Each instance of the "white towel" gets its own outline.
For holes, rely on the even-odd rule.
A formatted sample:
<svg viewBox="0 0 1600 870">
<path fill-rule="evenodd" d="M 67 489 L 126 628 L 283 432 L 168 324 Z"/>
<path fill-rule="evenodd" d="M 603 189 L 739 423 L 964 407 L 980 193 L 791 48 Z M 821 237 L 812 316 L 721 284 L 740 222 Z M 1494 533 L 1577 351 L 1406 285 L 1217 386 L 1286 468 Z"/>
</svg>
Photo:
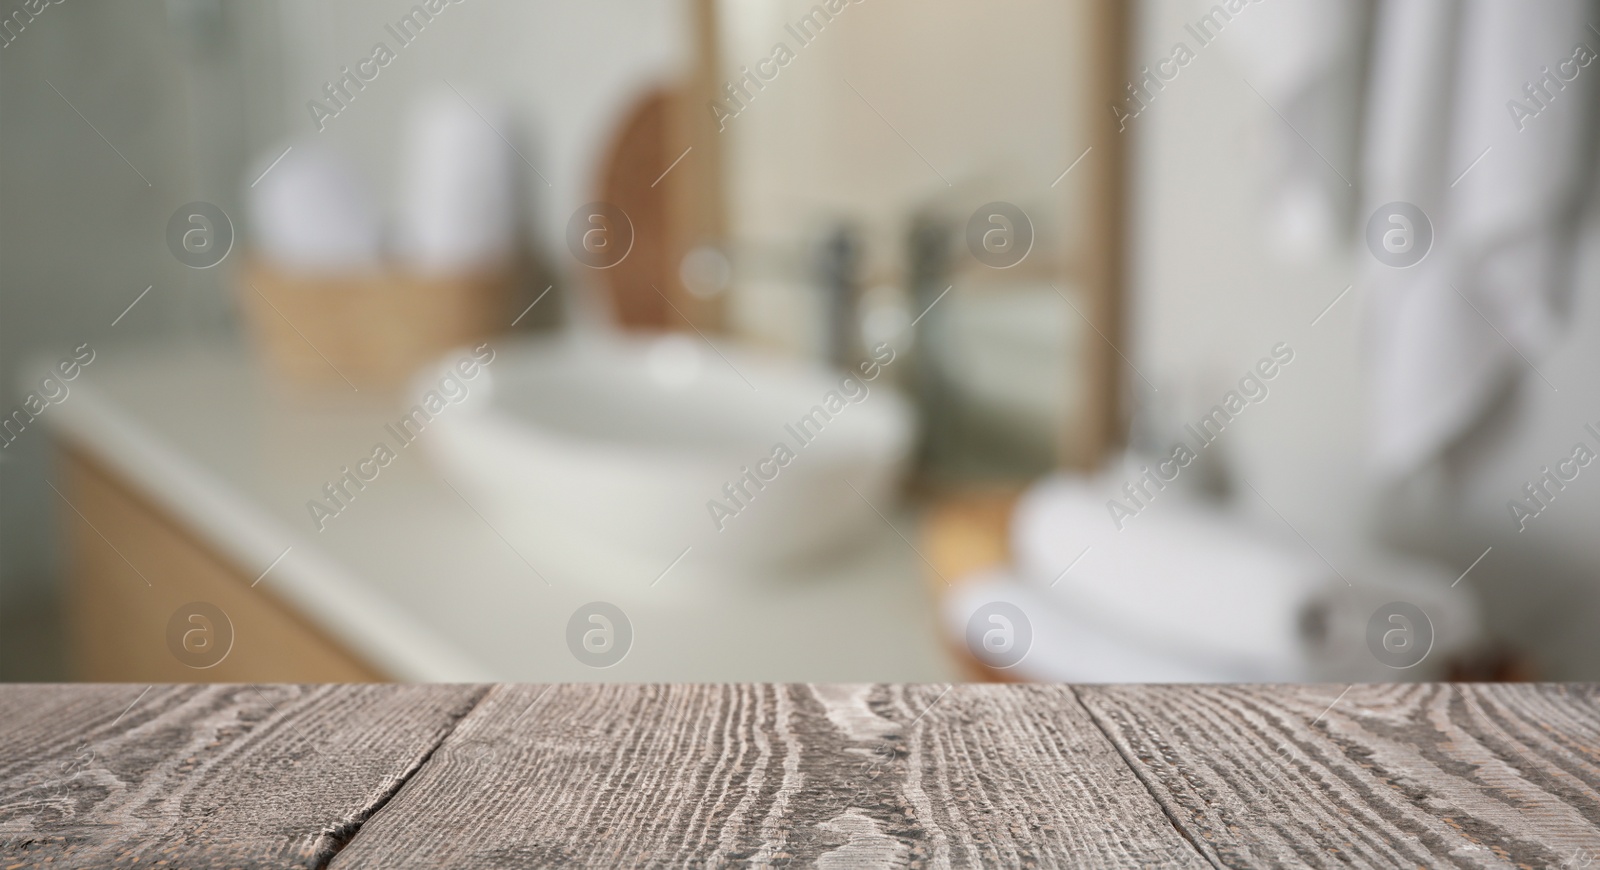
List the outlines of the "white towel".
<svg viewBox="0 0 1600 870">
<path fill-rule="evenodd" d="M 251 174 L 258 179 L 246 193 L 256 252 L 271 264 L 290 271 L 343 272 L 376 268 L 381 254 L 381 222 L 373 199 L 355 168 L 334 151 L 303 140 L 279 156 L 276 165 L 268 165 L 273 158 L 264 155 L 261 167 Z"/>
<path fill-rule="evenodd" d="M 1267 104 L 1258 115 L 1263 140 L 1267 143 L 1264 170 L 1267 174 L 1265 230 L 1277 239 L 1276 249 L 1297 256 L 1324 254 L 1346 238 L 1356 200 L 1353 175 L 1359 137 L 1361 62 L 1369 5 L 1355 0 L 1278 0 L 1242 8 L 1228 24 L 1225 36 L 1216 40 L 1241 69 L 1247 83 Z M 1214 0 L 1196 0 L 1199 6 L 1209 10 Z"/>
<path fill-rule="evenodd" d="M 516 171 L 517 156 L 504 136 L 512 136 L 511 113 L 503 105 L 480 95 L 439 89 L 419 100 L 411 109 L 403 140 L 400 207 L 397 231 L 398 254 L 413 270 L 447 274 L 499 267 L 512 255 L 518 232 Z"/>
<path fill-rule="evenodd" d="M 1478 0 L 1392 0 L 1380 4 L 1376 15 L 1362 184 L 1367 216 L 1383 204 L 1401 200 L 1420 206 L 1433 226 L 1433 248 L 1422 261 L 1405 269 L 1385 265 L 1361 251 L 1371 289 L 1371 380 L 1375 404 L 1375 460 L 1391 476 L 1414 470 L 1473 427 L 1503 384 L 1516 377 L 1538 383 L 1537 363 L 1558 331 L 1570 258 L 1569 233 L 1580 208 L 1595 141 L 1592 123 L 1600 63 L 1584 67 L 1570 63 L 1579 45 L 1600 51 L 1593 4 L 1579 0 L 1554 0 L 1533 4 Z M 1539 107 L 1524 92 L 1546 69 L 1576 74 Z M 1513 101 L 1538 109 L 1535 117 L 1516 116 Z"/>
<path fill-rule="evenodd" d="M 980 606 L 1000 600 L 1016 605 L 1029 618 L 1032 637 L 1030 649 L 1008 672 L 1023 680 L 1051 682 L 1157 682 L 1168 683 L 1260 681 L 1290 681 L 1298 677 L 1278 671 L 1246 671 L 1197 660 L 1160 654 L 1117 634 L 1115 630 L 1075 616 L 1048 595 L 1017 579 L 1010 570 L 996 569 L 963 580 L 944 598 L 941 615 L 947 635 L 964 644 L 968 623 Z"/>
<path fill-rule="evenodd" d="M 1117 531 L 1106 504 L 1114 492 L 1109 482 L 1059 475 L 1035 484 L 1019 503 L 1011 525 L 1015 575 L 1048 624 L 1071 622 L 1138 654 L 1129 660 L 1180 663 L 1194 672 L 1234 680 L 1395 679 L 1402 676 L 1376 659 L 1367 646 L 1367 625 L 1378 608 L 1395 601 L 1409 602 L 1426 612 L 1435 634 L 1434 647 L 1418 672 L 1431 674 L 1452 653 L 1472 648 L 1481 638 L 1476 606 L 1467 588 L 1450 588 L 1451 575 L 1433 566 L 1389 556 L 1342 555 L 1332 568 L 1300 541 L 1282 540 L 1253 529 L 1245 519 L 1168 490 Z"/>
</svg>

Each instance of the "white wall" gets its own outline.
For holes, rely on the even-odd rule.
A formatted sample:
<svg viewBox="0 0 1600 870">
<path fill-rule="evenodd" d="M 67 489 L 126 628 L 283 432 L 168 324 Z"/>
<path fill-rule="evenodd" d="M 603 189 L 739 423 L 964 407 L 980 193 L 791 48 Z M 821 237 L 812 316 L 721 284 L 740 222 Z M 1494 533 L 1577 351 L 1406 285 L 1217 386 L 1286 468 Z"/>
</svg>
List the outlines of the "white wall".
<svg viewBox="0 0 1600 870">
<path fill-rule="evenodd" d="M 1271 384 L 1271 397 L 1242 416 L 1214 447 L 1336 565 L 1343 554 L 1386 538 L 1406 549 L 1435 554 L 1458 574 L 1490 546 L 1495 548 L 1462 583 L 1479 589 L 1491 628 L 1535 655 L 1545 677 L 1600 679 L 1600 645 L 1592 640 L 1600 615 L 1600 472 L 1590 471 L 1521 535 L 1504 505 L 1545 464 L 1569 454 L 1584 420 L 1600 423 L 1600 272 L 1600 228 L 1590 219 L 1574 317 L 1563 340 L 1535 363 L 1561 390 L 1553 393 L 1535 376 L 1524 378 L 1517 402 L 1497 410 L 1498 423 L 1456 460 L 1455 471 L 1439 470 L 1399 492 L 1376 480 L 1366 461 L 1368 367 L 1361 349 L 1367 292 L 1360 282 L 1355 240 L 1296 264 L 1278 254 L 1261 219 L 1266 138 L 1281 121 L 1246 84 L 1226 47 L 1224 30 L 1130 126 L 1136 149 L 1134 293 L 1130 339 L 1141 370 L 1157 384 L 1179 419 L 1197 419 L 1270 345 L 1285 340 L 1297 351 L 1294 363 Z M 1148 0 L 1133 59 L 1138 66 L 1166 57 L 1204 7 L 1193 0 Z M 1279 531 L 1283 524 L 1246 488 L 1240 504 Z M 1356 288 L 1313 328 L 1310 322 L 1351 282 Z"/>
</svg>

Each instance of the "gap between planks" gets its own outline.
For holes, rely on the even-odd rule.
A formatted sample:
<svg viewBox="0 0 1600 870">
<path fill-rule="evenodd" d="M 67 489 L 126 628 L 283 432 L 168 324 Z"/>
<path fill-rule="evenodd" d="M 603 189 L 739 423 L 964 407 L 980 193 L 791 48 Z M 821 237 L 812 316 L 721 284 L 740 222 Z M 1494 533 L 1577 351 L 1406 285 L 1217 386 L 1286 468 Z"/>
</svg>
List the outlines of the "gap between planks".
<svg viewBox="0 0 1600 870">
<path fill-rule="evenodd" d="M 1227 870 L 1214 854 L 1209 853 L 1188 829 L 1181 823 L 1174 810 L 1158 793 L 1153 784 L 1139 768 L 1119 744 L 1100 717 L 1081 697 L 1078 684 L 1066 684 L 1074 700 L 1085 713 L 1088 718 L 1153 801 L 1161 810 L 1163 815 L 1179 836 L 1193 848 L 1197 855 L 1219 870 Z"/>
<path fill-rule="evenodd" d="M 434 765 L 446 762 L 434 760 L 439 750 L 452 740 L 469 718 L 484 715 L 486 701 L 510 688 L 521 688 L 525 685 L 496 683 L 487 686 L 472 698 L 470 707 L 445 730 L 414 766 L 410 769 L 368 809 L 359 813 L 359 819 L 338 847 L 318 856 L 320 860 L 312 866 L 318 870 L 326 870 L 347 847 L 374 842 L 369 838 L 385 836 L 368 828 L 402 793 L 408 784 L 422 779 Z M 1141 794 L 1155 806 L 1186 849 L 1207 867 L 1224 867 L 1195 842 L 1194 835 L 1175 819 L 1172 808 L 1165 804 L 1135 764 L 1128 757 L 1074 686 L 1063 686 L 1071 700 L 1093 726 L 1093 730 L 1084 733 L 1085 739 L 1093 739 L 1109 745 L 1109 749 L 1124 766 L 1116 771 L 1139 781 L 1141 787 L 1135 794 Z M 552 689 L 582 687 L 582 684 L 546 684 L 534 701 Z M 789 685 L 803 689 L 813 689 L 820 684 L 798 683 Z M 921 711 L 926 713 L 943 698 L 942 694 Z M 891 689 L 898 684 L 875 683 L 866 685 Z M 715 684 L 701 684 L 696 689 L 717 689 Z M 917 714 L 911 724 L 921 719 L 923 714 Z M 765 684 L 746 684 L 758 688 Z M 948 686 L 945 693 L 956 687 Z M 780 687 L 786 684 L 769 684 Z M 966 684 L 967 689 L 976 684 Z"/>
<path fill-rule="evenodd" d="M 426 768 L 438 751 L 458 729 L 501 684 L 483 684 L 471 700 L 465 711 L 445 728 L 436 740 L 408 769 L 403 772 L 367 806 L 359 809 L 344 821 L 318 833 L 317 839 L 320 843 L 312 859 L 311 870 L 326 870 L 341 852 L 354 842 L 366 825 L 381 812 L 400 792 L 409 783 Z"/>
</svg>

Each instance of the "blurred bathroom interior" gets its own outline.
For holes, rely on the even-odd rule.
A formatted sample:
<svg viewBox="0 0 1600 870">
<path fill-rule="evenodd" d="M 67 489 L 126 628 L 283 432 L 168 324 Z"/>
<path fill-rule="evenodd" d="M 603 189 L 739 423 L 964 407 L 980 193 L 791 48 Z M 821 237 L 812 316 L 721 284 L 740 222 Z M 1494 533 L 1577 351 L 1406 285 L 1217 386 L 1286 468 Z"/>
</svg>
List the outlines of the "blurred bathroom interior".
<svg viewBox="0 0 1600 870">
<path fill-rule="evenodd" d="M 1469 0 L 1025 0 L 1001 5 L 945 0 L 608 0 L 563 4 L 476 0 L 130 0 L 114 4 L 0 0 L 0 680 L 1305 681 L 1600 679 L 1600 384 L 1600 239 L 1594 170 L 1600 158 L 1600 2 Z"/>
</svg>

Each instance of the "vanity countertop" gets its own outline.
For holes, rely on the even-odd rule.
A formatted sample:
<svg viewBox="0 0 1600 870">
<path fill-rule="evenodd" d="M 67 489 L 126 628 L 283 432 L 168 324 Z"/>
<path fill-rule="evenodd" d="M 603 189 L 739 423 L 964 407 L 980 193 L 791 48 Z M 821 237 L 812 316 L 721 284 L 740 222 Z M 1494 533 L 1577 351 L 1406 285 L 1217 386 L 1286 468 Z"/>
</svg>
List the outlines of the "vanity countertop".
<svg viewBox="0 0 1600 870">
<path fill-rule="evenodd" d="M 119 477 L 248 577 L 260 576 L 258 586 L 384 673 L 401 680 L 659 681 L 948 679 L 956 668 L 942 644 L 919 558 L 888 525 L 870 531 L 860 549 L 779 577 L 732 576 L 697 563 L 695 555 L 646 564 L 574 547 L 565 552 L 535 551 L 510 528 L 494 528 L 434 471 L 420 445 L 409 445 L 339 514 L 318 529 L 307 505 L 348 467 L 368 457 L 404 408 L 397 398 L 350 390 L 311 397 L 288 394 L 267 379 L 240 348 L 100 349 L 100 358 L 71 384 L 71 395 L 42 415 L 57 436 Z M 633 626 L 632 648 L 620 663 L 601 670 L 581 664 L 568 649 L 567 622 L 581 605 L 600 600 L 619 606 Z M 913 516 L 889 514 L 908 540 L 915 537 Z"/>
<path fill-rule="evenodd" d="M 1370 867 L 1590 867 L 1600 856 L 1600 687 L 1595 684 L 1436 684 L 1100 686 L 971 684 L 473 685 L 37 685 L 0 688 L 0 866 L 367 867 L 723 866 Z"/>
</svg>

